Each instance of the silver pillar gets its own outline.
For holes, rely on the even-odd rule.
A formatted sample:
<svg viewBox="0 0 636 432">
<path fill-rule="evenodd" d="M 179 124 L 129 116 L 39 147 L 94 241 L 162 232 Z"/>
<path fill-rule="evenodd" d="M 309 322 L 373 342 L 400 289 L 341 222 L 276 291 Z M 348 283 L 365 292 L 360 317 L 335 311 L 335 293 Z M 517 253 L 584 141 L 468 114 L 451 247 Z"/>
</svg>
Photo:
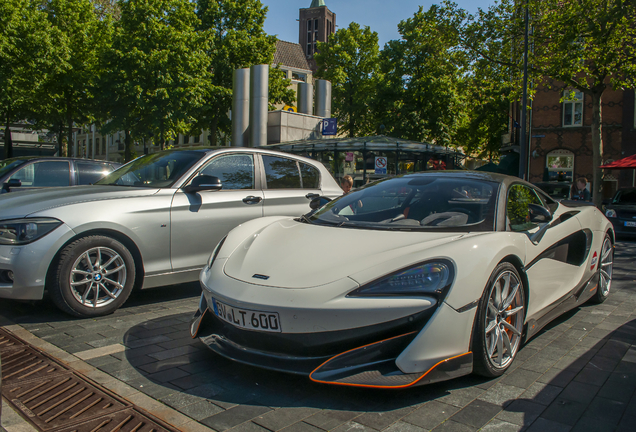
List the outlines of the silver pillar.
<svg viewBox="0 0 636 432">
<path fill-rule="evenodd" d="M 331 82 L 327 80 L 316 80 L 316 116 L 324 118 L 331 118 L 331 107 L 332 93 Z"/>
<path fill-rule="evenodd" d="M 267 128 L 268 98 L 269 64 L 262 64 L 260 65 L 255 65 L 250 68 L 250 87 L 249 120 L 249 145 L 252 147 L 262 146 L 267 144 Z"/>
<path fill-rule="evenodd" d="M 250 88 L 250 68 L 236 69 L 233 75 L 233 98 L 231 118 L 232 124 L 232 146 L 237 147 L 248 147 L 249 108 Z"/>
<path fill-rule="evenodd" d="M 297 97 L 298 101 L 298 112 L 300 113 L 312 115 L 313 113 L 313 85 L 308 83 L 301 82 L 298 85 Z"/>
</svg>

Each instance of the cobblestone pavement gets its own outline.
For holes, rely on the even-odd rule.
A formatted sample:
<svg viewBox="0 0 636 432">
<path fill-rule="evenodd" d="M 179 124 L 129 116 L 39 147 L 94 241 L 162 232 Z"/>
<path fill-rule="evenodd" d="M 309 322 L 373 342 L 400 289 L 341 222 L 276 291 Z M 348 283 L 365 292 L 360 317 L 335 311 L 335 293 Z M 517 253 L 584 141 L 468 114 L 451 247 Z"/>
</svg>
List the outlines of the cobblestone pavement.
<svg viewBox="0 0 636 432">
<path fill-rule="evenodd" d="M 522 348 L 508 372 L 498 379 L 490 380 L 470 376 L 432 385 L 397 391 L 386 391 L 338 387 L 315 384 L 306 378 L 266 371 L 224 360 L 188 336 L 188 322 L 197 305 L 200 288 L 195 284 L 151 290 L 136 294 L 126 306 L 112 315 L 96 319 L 73 319 L 57 311 L 48 301 L 29 303 L 2 301 L 0 305 L 0 325 L 152 413 L 185 431 L 228 430 L 239 432 L 279 431 L 402 431 L 575 431 L 636 431 L 636 242 L 618 242 L 612 292 L 605 304 L 578 308 L 559 318 Z M 16 422 L 6 425 L 8 432 L 21 431 Z"/>
</svg>

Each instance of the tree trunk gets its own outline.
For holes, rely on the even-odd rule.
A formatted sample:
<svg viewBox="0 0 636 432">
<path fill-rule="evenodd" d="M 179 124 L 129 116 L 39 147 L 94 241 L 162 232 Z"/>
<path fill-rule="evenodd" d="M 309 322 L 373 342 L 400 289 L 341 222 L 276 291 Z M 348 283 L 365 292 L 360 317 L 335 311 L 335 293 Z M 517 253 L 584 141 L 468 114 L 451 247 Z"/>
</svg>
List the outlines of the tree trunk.
<svg viewBox="0 0 636 432">
<path fill-rule="evenodd" d="M 63 151 L 67 153 L 66 147 L 67 148 L 64 136 L 64 126 L 61 122 L 58 126 L 59 127 L 57 135 L 58 147 L 58 151 L 61 157 Z"/>
<path fill-rule="evenodd" d="M 209 135 L 210 139 L 210 146 L 217 146 L 218 144 L 217 139 L 218 123 L 218 119 L 215 118 L 210 125 Z"/>
<path fill-rule="evenodd" d="M 67 142 L 61 149 L 61 156 L 66 157 L 71 156 L 70 151 L 70 147 L 78 145 L 73 140 L 73 122 L 70 109 L 67 103 L 67 125 L 68 129 Z M 71 155 L 75 157 L 75 154 Z"/>
<path fill-rule="evenodd" d="M 10 112 L 7 112 L 6 121 L 6 125 L 4 137 L 4 157 L 7 159 L 13 157 L 13 145 L 10 127 Z"/>
<path fill-rule="evenodd" d="M 160 122 L 160 150 L 165 150 L 165 133 L 163 124 L 163 119 L 161 119 Z"/>
<path fill-rule="evenodd" d="M 600 90 L 595 90 L 592 94 L 592 142 L 593 156 L 592 160 L 593 168 L 592 198 L 595 205 L 600 208 L 602 201 L 602 175 L 600 167 L 602 164 L 603 149 L 602 128 L 602 95 L 604 88 Z"/>
<path fill-rule="evenodd" d="M 133 144 L 130 133 L 130 130 L 126 129 L 125 132 L 125 144 L 124 159 L 124 163 L 126 163 L 132 160 L 133 158 L 133 150 L 132 146 Z"/>
</svg>

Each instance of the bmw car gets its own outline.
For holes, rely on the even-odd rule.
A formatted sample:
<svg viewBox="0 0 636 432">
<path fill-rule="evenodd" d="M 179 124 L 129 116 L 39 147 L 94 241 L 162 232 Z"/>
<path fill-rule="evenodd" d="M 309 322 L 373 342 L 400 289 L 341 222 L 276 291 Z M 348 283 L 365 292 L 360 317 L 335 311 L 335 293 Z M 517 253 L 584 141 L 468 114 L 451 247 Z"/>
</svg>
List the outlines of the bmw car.
<svg viewBox="0 0 636 432">
<path fill-rule="evenodd" d="M 402 388 L 444 380 L 474 372 L 489 377 L 499 376 L 510 366 L 523 343 L 561 313 L 587 302 L 604 302 L 611 287 L 614 245 L 613 226 L 596 207 L 556 202 L 538 188 L 515 177 L 489 173 L 440 171 L 399 176 L 370 184 L 341 197 L 302 217 L 273 217 L 254 220 L 237 227 L 218 243 L 201 273 L 202 297 L 191 323 L 191 333 L 219 355 L 250 365 L 307 376 L 314 382 L 342 385 L 383 388 Z"/>
<path fill-rule="evenodd" d="M 92 185 L 52 188 L 0 195 L 0 299 L 40 300 L 46 289 L 52 301 L 63 311 L 75 316 L 90 317 L 111 314 L 126 301 L 133 288 L 147 288 L 196 281 L 212 247 L 234 227 L 252 219 L 265 216 L 299 216 L 309 211 L 311 200 L 320 196 L 336 197 L 343 192 L 323 165 L 313 160 L 280 152 L 247 148 L 204 148 L 158 152 L 143 156 L 125 165 Z"/>
</svg>

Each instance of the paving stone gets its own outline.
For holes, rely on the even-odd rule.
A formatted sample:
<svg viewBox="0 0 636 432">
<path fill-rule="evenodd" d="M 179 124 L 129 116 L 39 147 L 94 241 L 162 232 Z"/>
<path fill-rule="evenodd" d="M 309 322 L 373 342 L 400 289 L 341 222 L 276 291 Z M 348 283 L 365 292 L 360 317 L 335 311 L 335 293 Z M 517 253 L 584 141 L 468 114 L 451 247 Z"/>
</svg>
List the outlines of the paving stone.
<svg viewBox="0 0 636 432">
<path fill-rule="evenodd" d="M 541 416 L 543 418 L 572 426 L 576 424 L 585 411 L 587 405 L 582 403 L 558 397 L 553 403 L 548 406 Z"/>
<path fill-rule="evenodd" d="M 504 407 L 516 399 L 520 394 L 524 392 L 525 389 L 505 384 L 501 382 L 495 385 L 479 396 L 478 399 L 482 401 L 488 402 L 501 407 Z"/>
<path fill-rule="evenodd" d="M 427 430 L 415 425 L 401 421 L 397 421 L 399 422 L 394 423 L 385 429 L 384 428 L 384 432 L 427 432 Z"/>
<path fill-rule="evenodd" d="M 288 407 L 274 410 L 266 413 L 253 419 L 253 422 L 263 427 L 272 431 L 277 431 L 302 421 L 319 411 L 317 408 L 303 407 Z"/>
<path fill-rule="evenodd" d="M 180 391 L 176 391 L 167 395 L 159 397 L 158 400 L 176 409 L 189 405 L 204 401 L 206 399 L 199 396 L 191 395 Z"/>
<path fill-rule="evenodd" d="M 536 382 L 529 387 L 525 392 L 521 394 L 521 398 L 527 400 L 543 405 L 548 405 L 553 402 L 556 397 L 560 394 L 563 388 L 547 384 Z"/>
<path fill-rule="evenodd" d="M 510 423 L 522 426 L 529 426 L 539 417 L 546 408 L 546 406 L 523 399 L 519 399 L 514 401 L 496 416 L 496 418 Z"/>
<path fill-rule="evenodd" d="M 433 429 L 459 411 L 458 407 L 435 401 L 430 401 L 425 404 L 407 416 L 403 418 L 403 421 L 419 426 L 425 429 Z"/>
<path fill-rule="evenodd" d="M 492 420 L 482 428 L 479 430 L 482 432 L 517 432 L 522 431 L 525 427 L 511 423 L 500 420 L 496 418 Z"/>
<path fill-rule="evenodd" d="M 465 387 L 463 388 L 451 390 L 449 394 L 437 399 L 438 401 L 455 406 L 460 408 L 465 406 L 471 402 L 476 399 L 486 391 L 482 389 L 477 387 Z"/>
<path fill-rule="evenodd" d="M 541 373 L 528 370 L 520 368 L 514 371 L 505 377 L 502 381 L 503 383 L 508 385 L 513 386 L 520 388 L 527 388 L 533 383 L 542 375 Z"/>
<path fill-rule="evenodd" d="M 620 361 L 620 357 L 615 359 L 609 358 L 604 356 L 604 350 L 601 350 L 598 354 L 593 357 L 589 362 L 589 366 L 603 371 L 612 372 Z"/>
<path fill-rule="evenodd" d="M 133 349 L 147 346 L 170 340 L 170 339 L 162 335 L 158 335 L 153 337 L 143 338 L 129 342 L 125 345 L 129 348 Z"/>
<path fill-rule="evenodd" d="M 207 418 L 223 411 L 225 411 L 218 406 L 207 401 L 200 401 L 180 408 L 179 411 L 188 416 L 198 421 Z"/>
<path fill-rule="evenodd" d="M 432 430 L 435 432 L 470 432 L 477 431 L 478 429 L 462 423 L 456 422 L 452 420 L 448 420 L 443 423 L 434 429 Z"/>
<path fill-rule="evenodd" d="M 222 412 L 201 420 L 202 423 L 218 431 L 224 431 L 233 427 L 262 415 L 270 410 L 270 408 L 259 405 L 253 405 L 245 404 L 243 405 L 238 405 Z"/>
<path fill-rule="evenodd" d="M 190 375 L 190 374 L 182 370 L 175 367 L 170 369 L 164 370 L 154 373 L 147 375 L 147 378 L 153 381 L 160 383 L 166 383 Z"/>
<path fill-rule="evenodd" d="M 576 424 L 573 430 L 588 431 L 612 431 L 619 423 L 625 411 L 627 404 L 613 400 L 597 397 L 592 402 L 587 408 L 585 413 Z M 631 426 L 636 428 L 636 424 Z"/>
<path fill-rule="evenodd" d="M 554 364 L 554 368 L 563 370 L 564 369 L 568 369 L 572 371 L 576 371 L 577 373 L 583 369 L 588 363 L 589 359 L 582 358 L 579 356 L 566 355 L 559 360 Z"/>
<path fill-rule="evenodd" d="M 577 375 L 574 380 L 598 386 L 602 386 L 608 378 L 611 372 L 601 370 L 597 368 L 592 365 L 588 365 L 581 370 Z"/>
<path fill-rule="evenodd" d="M 578 372 L 577 370 L 573 370 L 565 369 L 561 370 L 553 367 L 536 380 L 541 383 L 549 384 L 560 387 L 564 387 L 577 376 Z"/>
<path fill-rule="evenodd" d="M 388 411 L 372 412 L 364 413 L 355 418 L 355 422 L 372 428 L 378 430 L 382 430 L 414 411 L 415 407 L 408 406 L 403 408 Z"/>
<path fill-rule="evenodd" d="M 288 432 L 322 432 L 323 430 L 307 423 L 305 422 L 299 422 L 284 429 L 281 431 Z"/>
<path fill-rule="evenodd" d="M 533 357 L 524 362 L 520 367 L 520 368 L 540 373 L 544 373 L 553 366 L 556 362 L 556 360 L 552 359 L 545 358 L 540 356 L 533 356 Z"/>
<path fill-rule="evenodd" d="M 329 410 L 324 410 L 304 419 L 304 422 L 308 424 L 324 430 L 331 430 L 355 418 L 361 414 L 360 412 Z"/>
<path fill-rule="evenodd" d="M 572 401 L 578 402 L 584 405 L 589 404 L 595 396 L 599 390 L 599 387 L 590 384 L 574 381 L 567 385 L 560 394 L 559 397 L 565 399 Z"/>
<path fill-rule="evenodd" d="M 497 405 L 478 399 L 469 404 L 451 417 L 451 420 L 476 428 L 480 428 L 492 419 L 502 410 L 501 406 Z"/>
<path fill-rule="evenodd" d="M 355 421 L 349 421 L 332 430 L 334 432 L 375 432 L 378 430 L 368 426 L 360 424 Z"/>
<path fill-rule="evenodd" d="M 268 430 L 252 422 L 246 422 L 244 423 L 239 425 L 232 429 L 232 432 L 269 432 Z"/>
</svg>

